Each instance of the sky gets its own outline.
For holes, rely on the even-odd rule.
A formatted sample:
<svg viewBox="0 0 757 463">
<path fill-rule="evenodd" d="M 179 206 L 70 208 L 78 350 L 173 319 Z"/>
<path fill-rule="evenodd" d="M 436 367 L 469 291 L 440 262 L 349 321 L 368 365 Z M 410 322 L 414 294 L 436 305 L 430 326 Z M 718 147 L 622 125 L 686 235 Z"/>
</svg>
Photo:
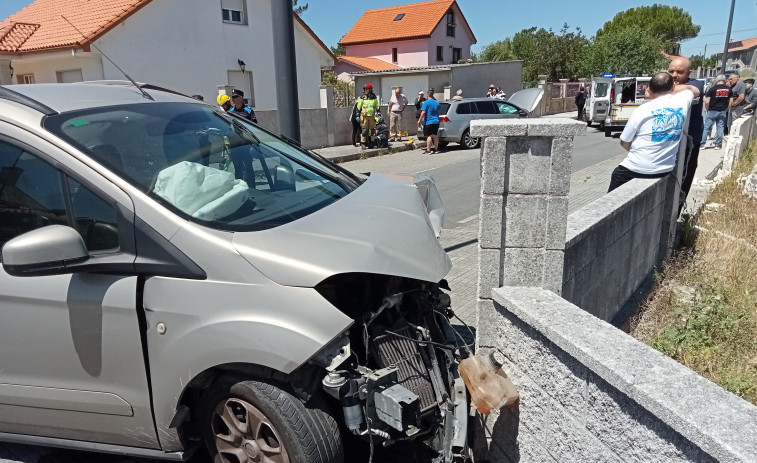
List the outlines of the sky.
<svg viewBox="0 0 757 463">
<path fill-rule="evenodd" d="M 616 0 L 609 2 L 602 0 L 592 0 L 574 3 L 563 0 L 541 0 L 537 3 L 509 0 L 457 0 L 478 41 L 472 51 L 479 52 L 488 44 L 511 36 L 523 29 L 535 26 L 558 31 L 566 21 L 571 28 L 580 27 L 589 38 L 618 12 L 634 7 L 651 5 L 655 3 L 682 7 L 691 14 L 694 23 L 702 27 L 699 36 L 682 43 L 682 54 L 689 56 L 705 52 L 709 55 L 722 50 L 724 46 L 730 8 L 730 2 L 726 0 L 689 0 L 683 1 L 653 0 Z M 412 3 L 412 0 L 374 0 L 370 2 L 335 0 L 300 0 L 300 4 L 308 2 L 309 8 L 302 17 L 327 46 L 334 46 L 359 18 L 367 8 L 378 8 Z M 754 0 L 736 0 L 731 39 L 736 40 L 757 37 L 757 6 Z M 29 4 L 31 0 L 0 0 L 0 18 L 5 18 Z"/>
</svg>

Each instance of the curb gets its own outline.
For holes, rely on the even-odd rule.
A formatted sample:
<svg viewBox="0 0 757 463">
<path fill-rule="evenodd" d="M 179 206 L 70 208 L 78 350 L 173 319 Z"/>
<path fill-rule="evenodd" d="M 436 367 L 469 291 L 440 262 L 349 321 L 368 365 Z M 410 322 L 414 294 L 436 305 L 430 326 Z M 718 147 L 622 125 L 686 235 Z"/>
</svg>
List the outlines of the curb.
<svg viewBox="0 0 757 463">
<path fill-rule="evenodd" d="M 398 146 L 394 146 L 387 148 L 377 148 L 361 150 L 358 152 L 342 155 L 338 155 L 333 157 L 325 157 L 329 160 L 337 164 L 386 155 L 394 154 L 399 152 L 408 151 L 412 151 L 418 148 L 420 146 L 415 143 L 409 147 L 405 145 Z"/>
</svg>

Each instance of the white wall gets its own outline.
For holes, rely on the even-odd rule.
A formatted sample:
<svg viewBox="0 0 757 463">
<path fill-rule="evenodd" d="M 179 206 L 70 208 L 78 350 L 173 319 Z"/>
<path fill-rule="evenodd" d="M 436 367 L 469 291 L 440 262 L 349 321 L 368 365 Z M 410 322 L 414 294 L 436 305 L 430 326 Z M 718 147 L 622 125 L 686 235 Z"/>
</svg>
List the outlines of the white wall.
<svg viewBox="0 0 757 463">
<path fill-rule="evenodd" d="M 239 71 L 238 58 L 246 62 L 246 70 L 252 73 L 255 109 L 273 109 L 277 108 L 272 39 L 271 0 L 247 0 L 248 25 L 222 23 L 220 0 L 161 0 L 150 3 L 103 36 L 96 44 L 135 80 L 166 87 L 190 95 L 200 93 L 208 103 L 216 100 L 218 86 L 228 84 L 228 71 Z M 97 58 L 86 61 L 71 56 L 71 52 L 47 53 L 13 60 L 16 75 L 34 72 L 36 83 L 56 82 L 56 71 L 81 68 L 85 80 L 124 79 L 123 75 L 108 61 L 100 58 L 94 47 L 90 56 Z M 301 108 L 319 108 L 320 67 L 333 65 L 330 55 L 295 21 L 295 43 L 297 54 L 299 100 Z"/>
<path fill-rule="evenodd" d="M 446 14 L 442 19 L 432 33 L 428 43 L 428 53 L 430 64 L 434 65 L 439 64 L 448 64 L 452 63 L 452 56 L 453 48 L 461 48 L 461 59 L 470 59 L 470 47 L 474 42 L 474 37 L 469 29 L 465 26 L 465 22 L 462 19 L 462 14 L 459 9 L 454 6 L 456 28 L 455 33 L 455 37 L 447 37 Z M 436 62 L 436 46 L 442 46 L 444 50 L 443 62 Z"/>
<path fill-rule="evenodd" d="M 428 39 L 417 39 L 415 40 L 396 41 L 361 45 L 347 46 L 345 50 L 347 56 L 370 57 L 376 58 L 392 63 L 392 48 L 398 48 L 398 60 L 397 64 L 401 67 L 423 67 L 437 63 L 429 61 L 434 57 L 430 57 L 428 53 Z"/>
<path fill-rule="evenodd" d="M 57 83 L 57 72 L 81 69 L 83 80 L 103 80 L 103 74 L 100 54 L 66 51 L 64 52 L 47 53 L 43 55 L 25 55 L 11 60 L 14 70 L 13 83 L 18 83 L 18 77 L 27 74 L 33 74 L 36 83 Z"/>
</svg>

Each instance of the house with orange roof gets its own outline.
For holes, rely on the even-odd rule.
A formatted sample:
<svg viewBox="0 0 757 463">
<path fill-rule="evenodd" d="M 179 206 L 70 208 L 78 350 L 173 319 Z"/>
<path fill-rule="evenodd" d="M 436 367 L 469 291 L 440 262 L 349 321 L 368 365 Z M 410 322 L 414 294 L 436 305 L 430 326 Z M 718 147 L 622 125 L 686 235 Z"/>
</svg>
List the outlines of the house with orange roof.
<svg viewBox="0 0 757 463">
<path fill-rule="evenodd" d="M 30 0 L 28 6 L 0 22 L 0 84 L 23 84 L 104 80 L 124 80 L 124 75 L 96 49 L 98 48 L 136 81 L 166 87 L 189 95 L 200 94 L 209 102 L 215 101 L 217 94 L 231 87 L 242 89 L 249 102 L 257 109 L 277 109 L 274 66 L 271 0 Z M 294 22 L 299 101 L 302 108 L 320 108 L 319 90 L 323 71 L 334 68 L 335 57 L 298 15 Z"/>
<path fill-rule="evenodd" d="M 384 71 L 405 68 L 416 68 L 452 64 L 470 58 L 471 46 L 476 43 L 476 39 L 459 6 L 455 0 L 435 0 L 366 11 L 358 21 L 338 43 L 345 48 L 345 55 L 338 58 L 335 73 L 343 80 L 348 80 L 349 73 L 360 72 Z"/>
<path fill-rule="evenodd" d="M 757 37 L 730 42 L 728 48 L 728 53 L 725 70 L 734 70 L 738 71 L 745 68 L 757 69 Z M 717 66 L 722 65 L 723 51 L 721 50 L 718 55 L 717 60 Z M 724 69 L 719 72 L 724 72 Z"/>
</svg>

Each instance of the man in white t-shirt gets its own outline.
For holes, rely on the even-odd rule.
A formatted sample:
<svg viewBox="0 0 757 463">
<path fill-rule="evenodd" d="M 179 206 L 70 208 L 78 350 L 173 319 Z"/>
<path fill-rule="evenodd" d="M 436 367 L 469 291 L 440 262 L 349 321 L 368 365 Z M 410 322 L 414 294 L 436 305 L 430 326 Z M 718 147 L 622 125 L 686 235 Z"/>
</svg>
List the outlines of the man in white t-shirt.
<svg viewBox="0 0 757 463">
<path fill-rule="evenodd" d="M 620 137 L 620 145 L 629 152 L 627 156 L 613 172 L 608 192 L 613 190 L 635 178 L 655 178 L 664 177 L 675 168 L 678 148 L 685 129 L 685 124 L 693 99 L 699 97 L 699 89 L 692 85 L 675 84 L 673 77 L 666 72 L 659 72 L 652 77 L 646 90 L 645 97 L 648 101 L 637 108 L 633 113 Z"/>
</svg>

